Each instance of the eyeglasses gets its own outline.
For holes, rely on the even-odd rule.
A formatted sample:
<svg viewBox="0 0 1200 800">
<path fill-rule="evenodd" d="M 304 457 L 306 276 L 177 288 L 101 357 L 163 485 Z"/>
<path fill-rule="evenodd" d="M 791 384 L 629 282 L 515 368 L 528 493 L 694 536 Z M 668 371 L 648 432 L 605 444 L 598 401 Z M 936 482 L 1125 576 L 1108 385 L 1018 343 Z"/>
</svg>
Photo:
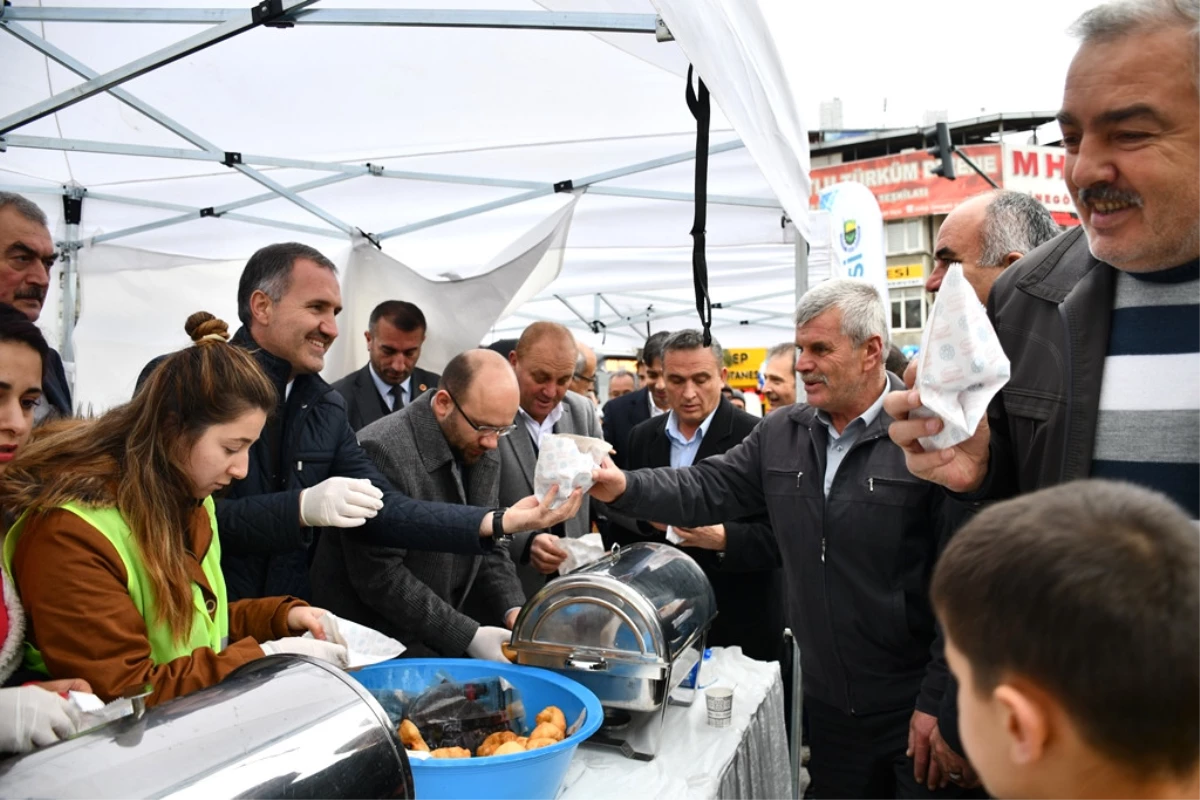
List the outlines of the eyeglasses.
<svg viewBox="0 0 1200 800">
<path fill-rule="evenodd" d="M 465 413 L 452 394 L 448 393 L 455 407 L 463 418 L 476 432 L 483 435 L 494 434 L 498 437 L 505 437 L 512 433 L 517 427 L 514 423 L 504 426 L 478 425 Z"/>
<path fill-rule="evenodd" d="M 574 379 L 585 382 L 590 385 L 595 385 L 596 381 L 595 376 L 590 377 L 577 373 L 573 374 Z"/>
</svg>

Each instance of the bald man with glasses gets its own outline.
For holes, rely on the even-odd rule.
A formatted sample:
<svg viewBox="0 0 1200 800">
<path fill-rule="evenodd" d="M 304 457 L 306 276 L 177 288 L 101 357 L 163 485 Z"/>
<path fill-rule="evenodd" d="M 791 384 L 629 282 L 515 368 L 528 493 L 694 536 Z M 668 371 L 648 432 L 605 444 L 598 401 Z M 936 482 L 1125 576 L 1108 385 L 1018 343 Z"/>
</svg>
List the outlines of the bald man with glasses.
<svg viewBox="0 0 1200 800">
<path fill-rule="evenodd" d="M 325 536 L 321 541 L 311 574 L 316 601 L 336 614 L 382 631 L 405 643 L 411 656 L 470 657 L 501 660 L 500 643 L 506 640 L 525 597 L 506 541 L 498 542 L 486 556 L 414 551 L 369 545 L 349 536 Z M 359 432 L 359 441 L 379 469 L 398 490 L 416 499 L 491 507 L 498 506 L 501 467 L 498 446 L 514 432 L 519 399 L 518 381 L 505 358 L 489 350 L 471 350 L 452 359 L 443 372 L 436 392 L 429 392 Z"/>
</svg>

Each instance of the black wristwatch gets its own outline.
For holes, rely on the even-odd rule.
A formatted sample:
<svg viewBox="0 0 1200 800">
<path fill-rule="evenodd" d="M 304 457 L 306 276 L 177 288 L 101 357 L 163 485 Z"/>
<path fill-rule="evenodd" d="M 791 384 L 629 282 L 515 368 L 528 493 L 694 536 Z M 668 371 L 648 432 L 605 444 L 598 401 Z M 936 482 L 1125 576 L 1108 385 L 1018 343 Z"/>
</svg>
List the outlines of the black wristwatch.
<svg viewBox="0 0 1200 800">
<path fill-rule="evenodd" d="M 499 508 L 492 511 L 492 528 L 494 541 L 501 542 L 511 542 L 513 537 L 511 533 L 505 532 L 503 525 L 503 517 L 508 508 Z"/>
</svg>

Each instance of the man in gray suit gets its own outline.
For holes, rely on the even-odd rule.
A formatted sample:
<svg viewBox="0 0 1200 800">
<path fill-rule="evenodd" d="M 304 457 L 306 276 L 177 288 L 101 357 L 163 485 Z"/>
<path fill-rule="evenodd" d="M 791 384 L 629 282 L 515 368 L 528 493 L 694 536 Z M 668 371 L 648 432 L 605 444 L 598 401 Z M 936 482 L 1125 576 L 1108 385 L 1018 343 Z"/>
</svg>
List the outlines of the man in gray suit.
<svg viewBox="0 0 1200 800">
<path fill-rule="evenodd" d="M 520 407 L 515 415 L 516 430 L 500 442 L 501 477 L 499 501 L 501 505 L 526 497 L 533 491 L 535 467 L 542 437 L 546 433 L 582 435 L 601 438 L 600 428 L 592 401 L 569 390 L 575 371 L 577 352 L 574 336 L 564 326 L 549 322 L 536 322 L 525 329 L 509 357 L 520 389 Z M 557 545 L 557 537 L 578 538 L 590 531 L 590 507 L 585 494 L 584 504 L 576 515 L 550 531 L 537 531 L 514 535 L 511 550 L 526 596 L 532 596 L 565 559 L 567 553 Z"/>
<path fill-rule="evenodd" d="M 504 660 L 500 652 L 525 598 L 506 545 L 498 541 L 487 555 L 475 556 L 374 546 L 348 536 L 326 536 L 321 539 L 311 573 L 315 602 L 339 615 L 377 629 L 404 642 L 411 656 L 471 657 Z M 359 441 L 379 469 L 398 490 L 415 499 L 492 507 L 497 505 L 501 461 L 496 446 L 513 431 L 519 393 L 515 377 L 504 358 L 489 350 L 470 350 L 450 360 L 437 391 L 424 394 L 399 411 L 373 423 L 359 432 Z"/>
<path fill-rule="evenodd" d="M 417 366 L 426 336 L 427 323 L 423 312 L 414 304 L 399 300 L 387 300 L 375 307 L 370 316 L 368 329 L 365 333 L 369 358 L 367 365 L 335 382 L 333 386 L 345 399 L 348 418 L 353 430 L 358 431 L 377 420 L 404 407 L 429 390 L 437 387 L 440 376 Z"/>
</svg>

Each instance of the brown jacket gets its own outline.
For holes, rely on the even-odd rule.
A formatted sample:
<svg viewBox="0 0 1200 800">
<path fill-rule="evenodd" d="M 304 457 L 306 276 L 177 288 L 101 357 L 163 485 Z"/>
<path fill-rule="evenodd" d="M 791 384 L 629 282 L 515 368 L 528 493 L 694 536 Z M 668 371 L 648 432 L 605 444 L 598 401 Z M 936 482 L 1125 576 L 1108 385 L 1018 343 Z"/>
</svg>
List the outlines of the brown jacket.
<svg viewBox="0 0 1200 800">
<path fill-rule="evenodd" d="M 71 512 L 56 509 L 27 521 L 13 558 L 13 574 L 29 620 L 27 639 L 39 649 L 53 678 L 85 678 L 99 697 L 109 702 L 128 687 L 150 683 L 155 689 L 148 702 L 152 705 L 216 684 L 240 665 L 264 656 L 258 643 L 291 635 L 285 622 L 292 607 L 306 604 L 286 596 L 233 602 L 229 606 L 229 645 L 219 653 L 206 647 L 162 665 L 152 664 L 145 623 L 128 594 L 126 570 L 119 555 L 102 533 Z M 188 567 L 192 580 L 199 585 L 211 609 L 215 609 L 215 596 L 199 565 L 214 536 L 205 508 L 198 505 L 190 517 Z"/>
</svg>

